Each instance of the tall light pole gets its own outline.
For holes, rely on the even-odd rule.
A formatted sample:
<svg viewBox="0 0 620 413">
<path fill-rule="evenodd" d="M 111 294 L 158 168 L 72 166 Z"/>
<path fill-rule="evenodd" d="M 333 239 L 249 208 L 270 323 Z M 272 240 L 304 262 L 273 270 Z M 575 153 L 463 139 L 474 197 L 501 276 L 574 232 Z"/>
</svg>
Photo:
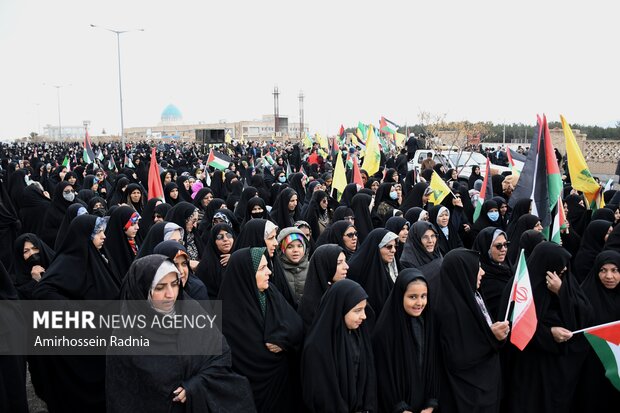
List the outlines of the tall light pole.
<svg viewBox="0 0 620 413">
<path fill-rule="evenodd" d="M 60 88 L 72 86 L 70 85 L 72 84 L 60 85 L 49 85 L 44 83 L 44 85 L 50 86 L 56 88 L 57 92 L 57 108 L 58 114 L 59 136 L 59 140 L 62 140 L 62 134 L 61 113 L 60 92 Z"/>
<path fill-rule="evenodd" d="M 121 131 L 121 143 L 124 151 L 125 145 L 124 127 L 123 114 L 123 109 L 121 73 L 121 63 L 120 40 L 120 34 L 138 31 L 144 31 L 144 29 L 119 30 L 115 30 L 108 28 L 91 24 L 90 23 L 90 27 L 95 28 L 99 28 L 116 34 L 117 42 L 118 66 L 119 90 L 120 115 Z"/>
</svg>

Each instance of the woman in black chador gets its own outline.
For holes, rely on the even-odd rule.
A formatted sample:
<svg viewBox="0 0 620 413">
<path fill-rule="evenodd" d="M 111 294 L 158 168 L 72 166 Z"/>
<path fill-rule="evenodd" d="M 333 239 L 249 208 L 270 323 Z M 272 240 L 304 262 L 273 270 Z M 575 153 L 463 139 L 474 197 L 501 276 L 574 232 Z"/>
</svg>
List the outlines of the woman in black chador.
<svg viewBox="0 0 620 413">
<path fill-rule="evenodd" d="M 317 413 L 377 412 L 376 378 L 371 341 L 365 313 L 368 295 L 360 285 L 353 281 L 346 279 L 336 283 L 330 288 L 321 301 L 314 321 L 305 341 L 301 364 L 303 400 L 310 411 Z"/>
<path fill-rule="evenodd" d="M 432 297 L 437 297 L 433 315 L 436 322 L 438 344 L 437 348 L 441 355 L 440 381 L 441 391 L 439 402 L 442 411 L 451 412 L 498 412 L 500 407 L 501 376 L 499 348 L 508 335 L 508 322 L 494 322 L 477 290 L 484 272 L 480 267 L 480 258 L 477 252 L 465 249 L 456 249 L 446 254 L 442 263 L 437 294 L 433 293 Z"/>
<path fill-rule="evenodd" d="M 229 411 L 242 412 L 255 412 L 247 380 L 231 371 L 231 354 L 226 340 L 222 338 L 220 355 L 177 355 L 172 348 L 168 355 L 116 355 L 108 354 L 106 370 L 107 413 L 160 412 L 182 412 L 193 413 Z M 185 296 L 177 267 L 170 259 L 163 255 L 154 254 L 135 261 L 130 268 L 121 290 L 121 299 L 127 300 L 147 301 L 155 317 L 180 313 L 179 300 L 185 302 L 184 310 L 191 306 L 194 311 L 199 311 L 197 305 L 192 305 L 191 298 Z M 181 349 L 190 342 L 195 345 L 198 340 L 207 348 L 217 345 L 213 340 L 218 337 L 196 330 L 182 329 L 174 334 L 169 331 L 163 333 L 154 328 L 143 330 L 138 329 L 135 334 L 150 339 L 150 343 L 156 343 L 160 335 L 165 334 L 165 341 L 170 340 L 171 333 L 178 336 L 173 339 L 174 347 Z"/>
<path fill-rule="evenodd" d="M 582 334 L 574 337 L 571 332 L 592 325 L 592 306 L 573 276 L 570 266 L 570 253 L 556 243 L 542 242 L 536 246 L 527 261 L 537 320 L 536 330 L 531 340 L 522 351 L 508 343 L 508 364 L 504 370 L 506 392 L 503 404 L 503 411 L 510 412 L 538 411 L 551 412 L 570 411 L 581 368 L 589 348 Z M 510 293 L 511 279 L 503 294 L 499 313 L 504 316 Z"/>
<path fill-rule="evenodd" d="M 321 299 L 326 291 L 335 283 L 346 278 L 349 267 L 346 262 L 346 256 L 344 250 L 340 246 L 332 244 L 326 244 L 317 248 L 313 254 L 310 261 L 302 298 L 301 298 L 298 311 L 304 323 L 304 331 L 308 331 L 313 320 Z"/>
<path fill-rule="evenodd" d="M 581 287 L 593 306 L 594 316 L 592 326 L 620 320 L 620 251 L 604 251 L 598 255 L 590 272 Z M 580 379 L 577 389 L 577 396 L 574 412 L 590 412 L 611 413 L 617 411 L 620 404 L 620 391 L 614 387 L 609 379 L 605 375 L 605 370 L 599 358 L 594 351 L 590 348 L 586 361 L 580 374 Z"/>
<path fill-rule="evenodd" d="M 280 293 L 269 281 L 270 272 L 265 254 L 265 247 L 259 248 L 244 248 L 233 253 L 225 271 L 218 298 L 222 302 L 223 322 L 223 333 L 231 347 L 233 358 L 232 366 L 235 371 L 249 379 L 258 412 L 272 413 L 297 411 L 299 402 L 296 397 L 298 385 L 295 373 L 296 369 L 294 363 L 302 341 L 303 329 L 301 319 Z"/>
<path fill-rule="evenodd" d="M 374 328 L 372 338 L 377 375 L 379 412 L 416 412 L 431 413 L 438 405 L 439 389 L 431 307 L 428 302 L 428 287 L 425 277 L 416 269 L 405 269 L 399 274 L 394 287 Z"/>
<path fill-rule="evenodd" d="M 75 218 L 70 224 L 68 233 L 54 260 L 34 290 L 34 299 L 57 300 L 118 300 L 120 289 L 120 282 L 113 273 L 101 251 L 105 238 L 106 219 L 89 215 L 83 215 Z M 49 412 L 105 412 L 105 356 L 49 356 L 44 359 L 47 402 Z"/>
</svg>

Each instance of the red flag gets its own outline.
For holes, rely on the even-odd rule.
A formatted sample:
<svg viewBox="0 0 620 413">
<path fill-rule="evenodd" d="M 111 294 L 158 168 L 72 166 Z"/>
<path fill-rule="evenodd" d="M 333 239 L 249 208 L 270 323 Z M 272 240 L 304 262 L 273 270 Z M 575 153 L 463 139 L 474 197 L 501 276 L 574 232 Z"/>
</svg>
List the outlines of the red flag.
<svg viewBox="0 0 620 413">
<path fill-rule="evenodd" d="M 157 198 L 164 200 L 164 194 L 159 171 L 159 166 L 157 162 L 156 153 L 156 148 L 153 146 L 151 156 L 151 161 L 149 169 L 148 180 L 148 199 Z"/>
<path fill-rule="evenodd" d="M 345 138 L 345 130 L 343 125 L 341 124 L 339 132 L 339 137 L 342 142 Z"/>
<path fill-rule="evenodd" d="M 353 183 L 357 184 L 359 188 L 363 188 L 364 186 L 358 164 L 357 158 L 353 155 L 353 172 L 352 183 Z"/>
</svg>

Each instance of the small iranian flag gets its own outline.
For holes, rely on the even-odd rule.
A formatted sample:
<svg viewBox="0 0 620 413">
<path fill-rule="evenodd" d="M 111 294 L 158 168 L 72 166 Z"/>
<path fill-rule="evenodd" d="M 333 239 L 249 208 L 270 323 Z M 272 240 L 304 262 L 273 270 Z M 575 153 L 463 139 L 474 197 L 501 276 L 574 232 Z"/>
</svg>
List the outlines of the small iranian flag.
<svg viewBox="0 0 620 413">
<path fill-rule="evenodd" d="M 223 170 L 227 169 L 232 159 L 228 156 L 219 152 L 215 151 L 211 148 L 207 162 L 208 165 L 218 169 Z"/>
<path fill-rule="evenodd" d="M 510 342 L 522 351 L 527 346 L 536 331 L 537 323 L 537 318 L 529 274 L 524 254 L 524 250 L 522 249 L 520 255 L 516 272 L 514 279 L 510 301 L 514 301 L 515 305 L 512 315 L 512 329 Z"/>
<path fill-rule="evenodd" d="M 605 369 L 605 375 L 611 382 L 614 387 L 620 391 L 620 375 L 619 371 L 620 361 L 620 320 L 594 327 L 583 330 L 585 336 L 600 359 Z"/>
</svg>

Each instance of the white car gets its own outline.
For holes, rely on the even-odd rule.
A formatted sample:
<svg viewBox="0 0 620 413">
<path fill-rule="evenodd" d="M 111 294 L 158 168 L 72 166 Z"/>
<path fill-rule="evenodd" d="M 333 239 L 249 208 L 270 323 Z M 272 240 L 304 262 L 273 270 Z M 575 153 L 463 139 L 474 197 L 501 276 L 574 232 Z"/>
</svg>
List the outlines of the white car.
<svg viewBox="0 0 620 413">
<path fill-rule="evenodd" d="M 445 166 L 446 170 L 451 169 L 457 169 L 458 175 L 460 181 L 468 181 L 472 171 L 472 167 L 478 165 L 482 176 L 486 173 L 486 158 L 483 154 L 476 152 L 462 152 L 446 150 L 442 151 L 428 150 L 417 150 L 413 158 L 408 164 L 408 170 L 415 169 L 419 174 L 422 161 L 427 158 L 428 153 L 432 153 L 432 157 L 436 164 L 440 163 Z M 511 173 L 510 168 L 494 164 L 491 164 L 492 175 L 499 174 L 506 175 Z"/>
</svg>

